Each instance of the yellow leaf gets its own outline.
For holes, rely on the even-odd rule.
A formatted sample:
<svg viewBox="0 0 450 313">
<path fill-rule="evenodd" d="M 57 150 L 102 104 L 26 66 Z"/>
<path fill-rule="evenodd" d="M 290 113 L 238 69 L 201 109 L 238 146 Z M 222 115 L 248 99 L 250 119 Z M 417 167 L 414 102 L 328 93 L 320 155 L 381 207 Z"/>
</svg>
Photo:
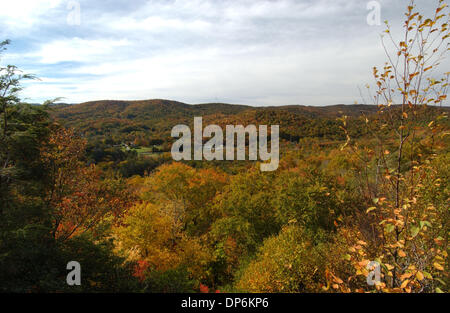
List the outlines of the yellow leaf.
<svg viewBox="0 0 450 313">
<path fill-rule="evenodd" d="M 393 269 L 394 267 L 393 266 L 389 264 L 385 264 L 386 267 L 389 271 Z"/>
<path fill-rule="evenodd" d="M 399 256 L 402 257 L 406 257 L 406 253 L 402 250 L 399 250 L 398 253 Z"/>
<path fill-rule="evenodd" d="M 409 278 L 412 276 L 412 273 L 406 273 L 400 276 L 401 281 L 402 280 Z"/>
<path fill-rule="evenodd" d="M 401 287 L 402 289 L 406 287 L 408 285 L 409 281 L 408 279 L 404 281 L 403 280 L 403 284 L 402 282 L 400 289 Z"/>
<path fill-rule="evenodd" d="M 441 271 L 444 271 L 444 269 L 442 265 L 436 262 L 433 264 L 435 268 Z"/>
<path fill-rule="evenodd" d="M 340 284 L 344 283 L 343 282 L 340 278 L 336 277 L 335 276 L 334 280 L 336 283 Z"/>
<path fill-rule="evenodd" d="M 424 276 L 421 271 L 418 271 L 416 274 L 416 278 L 421 281 L 424 279 Z"/>
<path fill-rule="evenodd" d="M 362 267 L 365 267 L 369 262 L 369 260 L 364 260 L 359 262 L 358 261 L 358 265 Z"/>
</svg>

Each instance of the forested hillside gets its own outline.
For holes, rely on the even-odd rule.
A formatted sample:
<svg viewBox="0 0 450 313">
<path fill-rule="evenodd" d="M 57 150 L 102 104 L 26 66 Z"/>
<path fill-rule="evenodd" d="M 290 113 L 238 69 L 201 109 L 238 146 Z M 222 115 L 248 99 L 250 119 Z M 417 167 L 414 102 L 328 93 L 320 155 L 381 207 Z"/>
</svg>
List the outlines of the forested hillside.
<svg viewBox="0 0 450 313">
<path fill-rule="evenodd" d="M 385 292 L 449 292 L 448 238 L 450 222 L 449 208 L 450 200 L 450 126 L 446 104 L 450 73 L 442 72 L 438 61 L 447 51 L 449 35 L 447 6 L 441 0 L 434 16 L 425 18 L 409 6 L 406 12 L 404 34 L 407 39 L 394 46 L 385 65 L 374 69 L 373 105 L 255 107 L 214 103 L 193 105 L 166 100 L 126 101 L 97 101 L 71 105 L 29 105 L 19 98 L 23 80 L 34 78 L 12 66 L 0 67 L 0 292 Z M 174 139 L 170 137 L 171 128 L 178 124 L 192 125 L 194 116 L 203 116 L 203 125 L 280 125 L 280 164 L 276 171 L 262 172 L 258 161 L 174 161 L 169 151 Z M 82 284 L 71 286 L 66 283 L 67 263 L 76 260 L 82 268 Z M 0 44 L 0 52 L 10 44 L 6 41 Z"/>
<path fill-rule="evenodd" d="M 161 139 L 167 141 L 172 127 L 178 124 L 192 124 L 193 116 L 202 116 L 205 122 L 210 124 L 215 123 L 220 125 L 233 124 L 281 124 L 283 128 L 294 132 L 297 140 L 300 136 L 305 137 L 316 136 L 321 137 L 338 133 L 338 126 L 334 129 L 325 129 L 324 126 L 335 126 L 337 118 L 344 115 L 358 117 L 363 113 L 370 114 L 376 112 L 376 106 L 362 105 L 340 105 L 321 107 L 293 106 L 269 107 L 255 107 L 215 103 L 192 105 L 166 100 L 124 101 L 109 101 L 105 100 L 65 106 L 55 106 L 52 115 L 66 125 L 78 129 L 90 137 L 100 136 L 105 137 L 110 137 L 114 142 L 119 143 L 124 140 L 131 140 L 135 138 Z"/>
<path fill-rule="evenodd" d="M 280 125 L 281 152 L 308 147 L 315 142 L 323 149 L 340 146 L 346 139 L 346 134 L 342 126 L 342 117 L 351 121 L 347 130 L 353 138 L 363 139 L 369 133 L 364 118 L 376 120 L 378 107 L 374 105 L 336 105 L 317 107 L 295 105 L 274 107 L 256 107 L 216 103 L 192 105 L 166 100 L 126 101 L 110 101 L 106 100 L 72 105 L 63 105 L 51 106 L 50 115 L 60 124 L 74 129 L 78 135 L 87 139 L 88 145 L 87 156 L 91 162 L 117 169 L 126 177 L 151 171 L 161 164 L 171 160 L 168 153 L 175 138 L 171 138 L 171 130 L 175 125 L 184 124 L 193 128 L 193 117 L 202 116 L 204 125 L 216 124 L 225 129 L 227 125 Z M 440 112 L 450 112 L 450 108 L 444 107 L 439 108 L 429 107 L 422 109 L 418 118 L 424 122 Z M 400 111 L 400 106 L 393 106 L 393 111 Z"/>
</svg>

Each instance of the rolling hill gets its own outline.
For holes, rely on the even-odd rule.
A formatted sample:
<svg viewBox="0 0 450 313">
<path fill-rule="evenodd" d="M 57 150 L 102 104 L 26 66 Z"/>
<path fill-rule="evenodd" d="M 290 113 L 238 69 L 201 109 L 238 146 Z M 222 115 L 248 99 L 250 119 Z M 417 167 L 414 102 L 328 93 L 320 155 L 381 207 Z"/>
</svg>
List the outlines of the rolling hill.
<svg viewBox="0 0 450 313">
<path fill-rule="evenodd" d="M 173 126 L 180 124 L 192 124 L 194 116 L 202 116 L 205 123 L 210 124 L 214 123 L 223 126 L 227 124 L 279 124 L 283 132 L 298 139 L 303 131 L 305 136 L 320 136 L 336 132 L 336 118 L 344 115 L 356 117 L 363 112 L 370 114 L 376 111 L 376 106 L 358 105 L 339 105 L 319 107 L 295 105 L 272 107 L 257 107 L 219 103 L 206 103 L 193 105 L 175 101 L 156 99 L 154 100 L 132 101 L 122 101 L 108 100 L 88 102 L 72 105 L 54 107 L 52 114 L 55 119 L 68 126 L 76 128 L 90 138 L 101 137 L 111 137 L 115 139 L 131 140 L 135 137 L 148 137 L 166 140 Z"/>
<path fill-rule="evenodd" d="M 107 140 L 112 144 L 117 144 L 125 142 L 132 142 L 140 146 L 147 146 L 171 142 L 170 132 L 174 125 L 181 124 L 192 125 L 194 116 L 203 116 L 203 125 L 212 124 L 217 124 L 223 127 L 227 125 L 247 125 L 251 124 L 280 125 L 280 138 L 297 143 L 300 138 L 310 138 L 314 137 L 331 140 L 341 140 L 346 138 L 340 126 L 342 122 L 337 119 L 344 115 L 348 116 L 352 121 L 353 136 L 361 136 L 366 132 L 363 121 L 358 118 L 363 114 L 369 116 L 377 112 L 377 107 L 372 105 L 350 105 L 312 106 L 294 105 L 270 107 L 254 107 L 250 106 L 220 103 L 188 104 L 176 101 L 157 99 L 152 100 L 130 101 L 104 100 L 94 101 L 71 105 L 53 106 L 52 115 L 56 120 L 65 125 L 76 129 L 92 141 L 102 141 Z M 449 107 L 443 109 L 449 112 Z"/>
</svg>

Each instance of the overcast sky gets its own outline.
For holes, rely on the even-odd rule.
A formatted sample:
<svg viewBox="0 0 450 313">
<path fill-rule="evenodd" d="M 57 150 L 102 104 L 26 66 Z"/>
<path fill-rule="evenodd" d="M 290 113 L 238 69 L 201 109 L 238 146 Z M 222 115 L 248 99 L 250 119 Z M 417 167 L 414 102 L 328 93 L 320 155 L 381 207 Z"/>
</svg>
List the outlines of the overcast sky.
<svg viewBox="0 0 450 313">
<path fill-rule="evenodd" d="M 361 0 L 103 0 L 70 1 L 65 0 L 0 0 L 0 40 L 11 39 L 11 44 L 0 63 L 15 64 L 25 71 L 37 75 L 41 80 L 28 83 L 22 94 L 29 102 L 40 102 L 57 97 L 64 97 L 64 102 L 75 103 L 84 101 L 106 99 L 121 99 L 126 100 L 164 98 L 190 103 L 221 102 L 255 105 L 283 105 L 292 104 L 315 105 L 350 104 L 360 100 L 358 88 L 371 81 L 371 68 L 375 65 L 382 65 L 385 59 L 379 38 L 384 26 L 368 25 L 367 18 L 369 1 Z M 381 21 L 388 19 L 395 27 L 401 20 L 408 0 L 380 0 Z M 428 12 L 435 4 L 436 0 L 421 0 L 416 3 Z"/>
</svg>

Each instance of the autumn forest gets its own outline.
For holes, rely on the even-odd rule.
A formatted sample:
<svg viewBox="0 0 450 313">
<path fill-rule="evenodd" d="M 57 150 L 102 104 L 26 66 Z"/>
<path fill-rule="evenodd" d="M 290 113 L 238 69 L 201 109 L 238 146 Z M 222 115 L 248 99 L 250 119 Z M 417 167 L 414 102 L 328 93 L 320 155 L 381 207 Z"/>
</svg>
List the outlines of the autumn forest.
<svg viewBox="0 0 450 313">
<path fill-rule="evenodd" d="M 365 104 L 322 106 L 289 106 L 257 107 L 219 103 L 192 104 L 162 99 L 131 101 L 109 100 L 67 104 L 58 99 L 41 104 L 28 103 L 20 97 L 25 82 L 37 79 L 12 65 L 0 65 L 0 292 L 37 293 L 105 292 L 162 293 L 334 293 L 363 292 L 448 293 L 450 288 L 448 253 L 450 177 L 450 128 L 447 95 L 450 72 L 439 64 L 449 50 L 449 9 L 444 0 L 440 0 L 432 16 L 425 16 L 413 5 L 405 7 L 402 33 L 393 33 L 389 23 L 385 25 L 382 44 L 386 53 L 386 63 L 368 70 L 373 72 L 373 79 L 362 92 Z M 171 156 L 171 129 L 178 124 L 192 125 L 195 116 L 202 116 L 204 125 L 280 125 L 280 161 L 276 171 L 262 172 L 259 161 L 174 161 Z M 69 285 L 66 280 L 69 261 L 79 262 L 82 270 L 82 284 Z M 0 45 L 1 55 L 15 44 L 6 39 Z"/>
</svg>

